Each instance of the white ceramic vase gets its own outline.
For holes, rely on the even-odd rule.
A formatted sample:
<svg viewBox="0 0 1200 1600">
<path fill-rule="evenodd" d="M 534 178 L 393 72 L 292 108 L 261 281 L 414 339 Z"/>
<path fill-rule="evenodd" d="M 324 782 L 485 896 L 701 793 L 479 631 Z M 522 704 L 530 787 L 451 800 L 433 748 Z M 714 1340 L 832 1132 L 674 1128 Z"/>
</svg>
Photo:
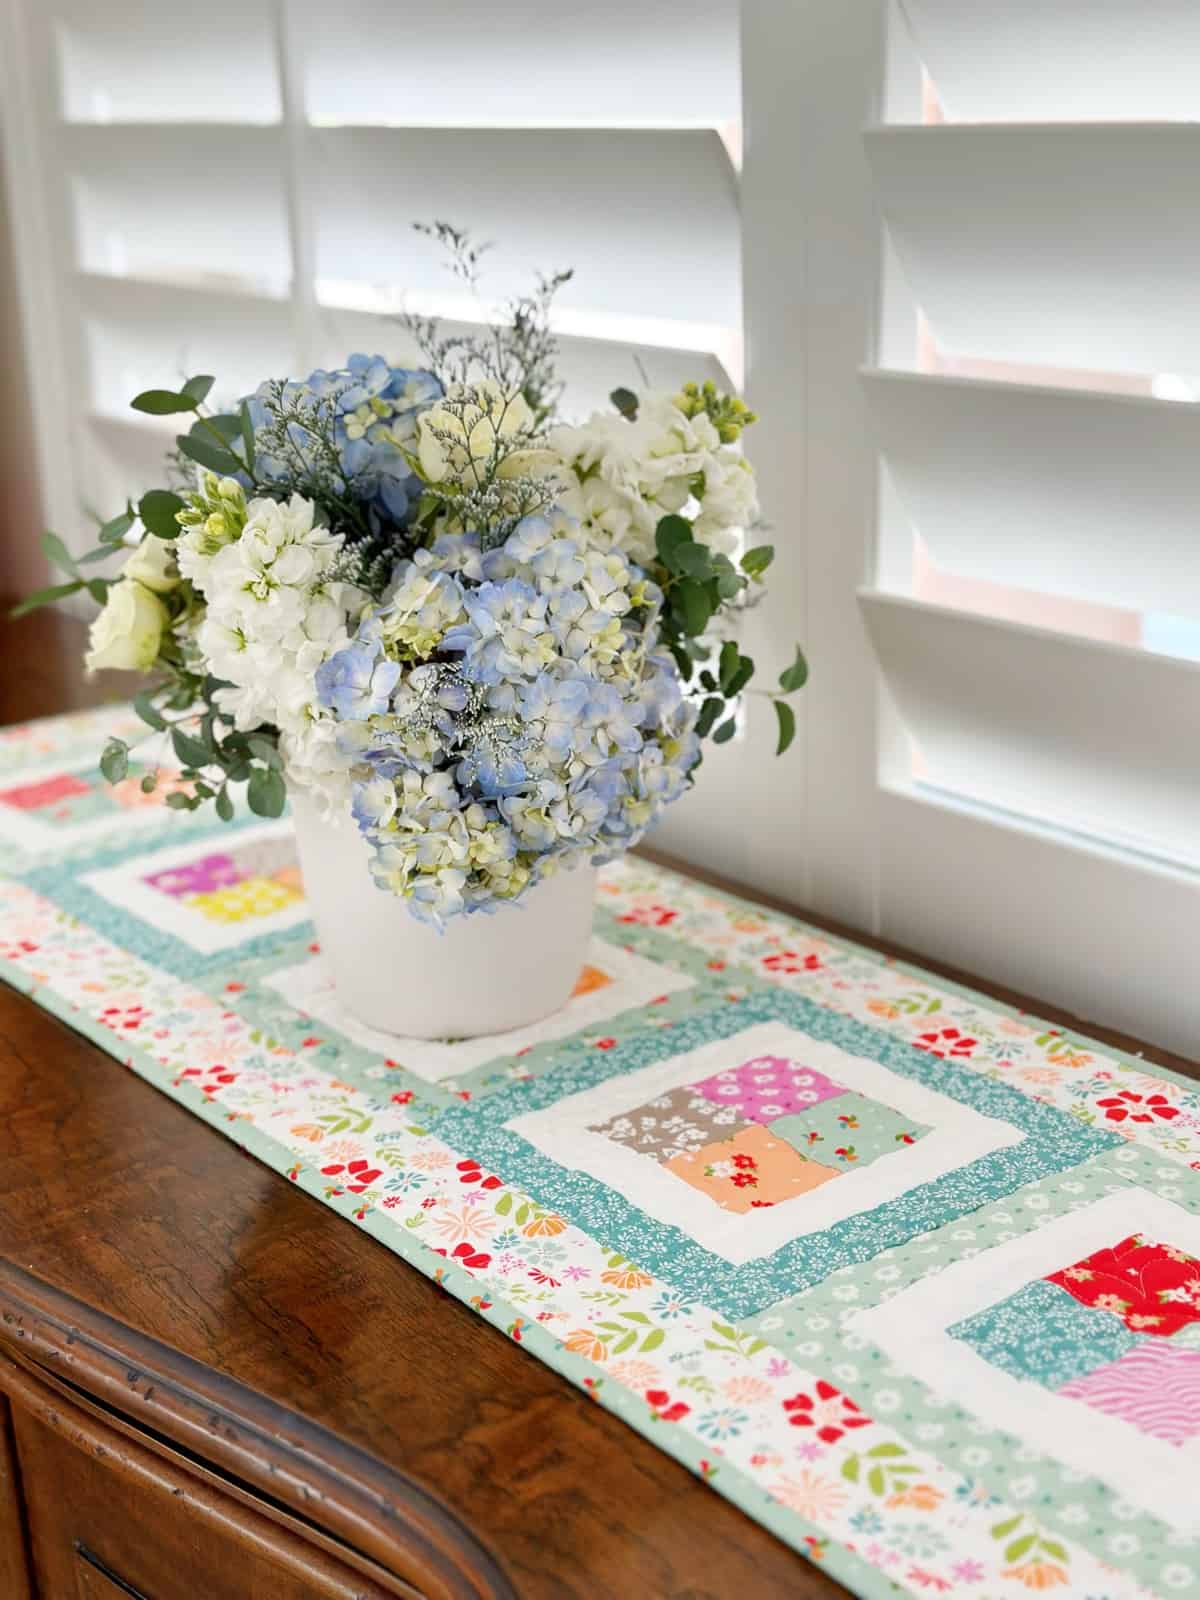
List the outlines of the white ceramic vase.
<svg viewBox="0 0 1200 1600">
<path fill-rule="evenodd" d="M 508 1031 L 554 1013 L 568 1001 L 583 968 L 591 929 L 596 872 L 585 865 L 561 871 L 538 885 L 514 905 L 451 919 L 443 932 L 414 919 L 403 900 L 377 887 L 369 870 L 369 849 L 350 816 L 325 819 L 304 792 L 290 791 L 301 870 L 320 944 L 341 1001 L 360 1021 L 382 1031 L 415 1038 L 463 1038 Z"/>
</svg>

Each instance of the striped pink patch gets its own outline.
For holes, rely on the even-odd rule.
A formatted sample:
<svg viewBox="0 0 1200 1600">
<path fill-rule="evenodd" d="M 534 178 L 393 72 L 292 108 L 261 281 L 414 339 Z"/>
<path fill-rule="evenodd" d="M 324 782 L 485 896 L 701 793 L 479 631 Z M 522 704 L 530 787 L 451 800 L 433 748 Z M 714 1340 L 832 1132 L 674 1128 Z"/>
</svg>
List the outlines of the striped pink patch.
<svg viewBox="0 0 1200 1600">
<path fill-rule="evenodd" d="M 1121 1418 L 1141 1431 L 1179 1446 L 1200 1433 L 1200 1351 L 1187 1348 L 1173 1348 L 1168 1340 L 1149 1339 L 1133 1347 L 1115 1361 L 1061 1387 L 1057 1393 L 1081 1401 L 1098 1410 Z"/>
</svg>

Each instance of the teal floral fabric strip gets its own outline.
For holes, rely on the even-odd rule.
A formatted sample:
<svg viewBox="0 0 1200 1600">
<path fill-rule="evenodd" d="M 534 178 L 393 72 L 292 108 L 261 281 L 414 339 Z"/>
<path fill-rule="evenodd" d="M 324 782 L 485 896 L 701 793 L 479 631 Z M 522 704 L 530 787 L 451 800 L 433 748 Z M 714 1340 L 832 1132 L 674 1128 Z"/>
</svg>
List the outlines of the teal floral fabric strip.
<svg viewBox="0 0 1200 1600">
<path fill-rule="evenodd" d="M 1116 1315 L 1082 1305 L 1058 1286 L 1038 1279 L 992 1306 L 948 1327 L 949 1334 L 970 1344 L 983 1359 L 1015 1376 L 1054 1390 L 1117 1359 L 1139 1342 L 1139 1336 L 1129 1332 Z"/>
</svg>

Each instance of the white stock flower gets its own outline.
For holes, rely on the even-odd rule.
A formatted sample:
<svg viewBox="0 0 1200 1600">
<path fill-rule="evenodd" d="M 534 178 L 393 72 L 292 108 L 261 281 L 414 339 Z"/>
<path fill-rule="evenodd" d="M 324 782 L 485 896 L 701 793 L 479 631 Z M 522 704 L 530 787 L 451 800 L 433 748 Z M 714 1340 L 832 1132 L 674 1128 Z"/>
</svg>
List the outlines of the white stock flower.
<svg viewBox="0 0 1200 1600">
<path fill-rule="evenodd" d="M 286 504 L 263 498 L 250 504 L 241 536 L 206 555 L 194 581 L 206 596 L 206 617 L 198 632 L 198 643 L 214 674 L 232 686 L 219 692 L 221 705 L 244 731 L 268 722 L 302 740 L 319 714 L 315 705 L 315 669 L 348 642 L 347 623 L 364 598 L 353 586 L 329 576 L 342 547 L 342 537 L 313 522 L 314 504 L 295 493 Z"/>
<path fill-rule="evenodd" d="M 107 668 L 138 671 L 146 671 L 156 659 L 168 618 L 164 605 L 153 591 L 134 579 L 123 577 L 110 588 L 104 608 L 91 624 L 85 664 L 89 672 Z"/>
</svg>

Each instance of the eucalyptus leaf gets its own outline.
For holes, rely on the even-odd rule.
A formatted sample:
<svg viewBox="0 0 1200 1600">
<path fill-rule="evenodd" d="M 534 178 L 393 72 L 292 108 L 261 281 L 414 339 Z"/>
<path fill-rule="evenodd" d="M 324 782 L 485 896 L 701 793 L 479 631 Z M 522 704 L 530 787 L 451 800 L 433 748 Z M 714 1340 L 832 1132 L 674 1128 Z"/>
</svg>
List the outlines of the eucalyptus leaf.
<svg viewBox="0 0 1200 1600">
<path fill-rule="evenodd" d="M 712 567 L 710 554 L 704 546 L 690 540 L 686 542 L 680 541 L 672 550 L 672 562 L 674 570 L 684 575 L 702 581 L 712 577 Z"/>
<path fill-rule="evenodd" d="M 286 800 L 286 790 L 283 776 L 273 767 L 255 767 L 251 772 L 247 792 L 247 799 L 250 809 L 257 815 L 273 818 L 282 815 Z"/>
<path fill-rule="evenodd" d="M 792 665 L 780 674 L 779 681 L 781 689 L 786 693 L 790 693 L 802 688 L 808 678 L 809 672 L 808 665 L 800 648 L 797 644 L 795 660 Z"/>
<path fill-rule="evenodd" d="M 725 641 L 721 646 L 718 669 L 720 684 L 723 693 L 728 693 L 730 685 L 738 668 L 740 660 L 740 654 L 737 644 L 732 641 Z"/>
<path fill-rule="evenodd" d="M 673 612 L 685 634 L 695 636 L 703 633 L 711 618 L 713 608 L 705 586 L 693 579 L 685 578 L 671 592 L 671 603 Z"/>
<path fill-rule="evenodd" d="M 102 774 L 110 784 L 120 783 L 127 775 L 128 769 L 129 748 L 124 741 L 110 737 L 104 748 L 100 758 L 99 767 Z"/>
<path fill-rule="evenodd" d="M 789 748 L 795 736 L 796 728 L 795 712 L 784 700 L 773 700 L 778 726 L 778 738 L 776 754 L 781 755 Z"/>
<path fill-rule="evenodd" d="M 756 670 L 752 659 L 744 655 L 740 657 L 738 666 L 730 681 L 726 692 L 730 698 L 738 696 L 749 682 Z"/>
<path fill-rule="evenodd" d="M 17 619 L 33 611 L 79 591 L 84 586 L 80 580 L 47 587 L 32 593 L 12 608 L 8 614 L 11 619 Z"/>
<path fill-rule="evenodd" d="M 730 717 L 717 728 L 713 735 L 713 743 L 722 744 L 728 742 L 736 734 L 737 724 L 736 717 Z"/>
<path fill-rule="evenodd" d="M 136 519 L 136 515 L 131 506 L 127 505 L 126 511 L 110 519 L 103 524 L 98 531 L 98 539 L 102 545 L 115 545 L 120 543 L 131 529 Z"/>
<path fill-rule="evenodd" d="M 234 806 L 232 798 L 229 793 L 227 785 L 223 785 L 216 796 L 215 807 L 217 814 L 221 821 L 228 822 L 232 820 L 234 815 Z"/>
<path fill-rule="evenodd" d="M 213 764 L 215 757 L 209 746 L 176 726 L 171 729 L 172 743 L 176 754 L 185 767 L 198 770 Z"/>
<path fill-rule="evenodd" d="M 140 393 L 130 402 L 131 408 L 148 415 L 166 415 L 194 410 L 196 402 L 187 394 L 161 389 L 150 389 Z"/>
<path fill-rule="evenodd" d="M 181 394 L 186 396 L 196 405 L 203 403 L 211 389 L 215 379 L 213 375 L 197 375 L 188 379 L 182 387 Z"/>
<path fill-rule="evenodd" d="M 693 543 L 692 526 L 686 519 L 675 514 L 670 514 L 660 519 L 656 529 L 656 548 L 659 558 L 668 569 L 673 572 L 681 570 L 676 563 L 676 552 L 682 547 Z"/>
<path fill-rule="evenodd" d="M 135 712 L 141 720 L 154 730 L 161 731 L 166 730 L 167 724 L 153 700 L 153 691 L 147 690 L 134 696 L 133 705 Z"/>
<path fill-rule="evenodd" d="M 138 506 L 138 513 L 148 533 L 162 539 L 175 539 L 181 530 L 176 518 L 176 513 L 184 509 L 185 503 L 179 495 L 167 490 L 155 489 L 143 495 Z"/>
<path fill-rule="evenodd" d="M 282 768 L 282 762 L 277 743 L 265 735 L 257 734 L 250 734 L 248 740 L 249 748 L 255 757 L 265 762 L 273 768 Z"/>
<path fill-rule="evenodd" d="M 255 457 L 254 431 L 247 404 L 244 400 L 239 409 L 239 416 L 245 461 L 249 468 L 253 469 Z"/>
<path fill-rule="evenodd" d="M 237 413 L 225 413 L 208 417 L 204 420 L 208 428 L 215 429 L 226 440 L 232 441 L 241 437 L 242 423 L 241 415 Z"/>
<path fill-rule="evenodd" d="M 750 577 L 757 577 L 767 570 L 774 558 L 775 552 L 773 545 L 768 544 L 754 547 L 746 551 L 741 558 L 740 564 L 743 572 Z"/>
<path fill-rule="evenodd" d="M 176 436 L 176 443 L 180 451 L 190 459 L 222 475 L 233 475 L 243 470 L 243 463 L 229 450 L 221 447 L 213 440 L 194 433 Z"/>
<path fill-rule="evenodd" d="M 77 563 L 60 537 L 51 531 L 46 531 L 41 534 L 39 542 L 43 552 L 52 564 L 73 575 L 77 573 Z"/>
<path fill-rule="evenodd" d="M 724 709 L 724 700 L 718 696 L 709 696 L 703 702 L 695 727 L 695 732 L 699 738 L 705 738 L 709 734 L 717 719 Z"/>
<path fill-rule="evenodd" d="M 619 387 L 611 391 L 609 398 L 615 408 L 625 420 L 633 421 L 637 418 L 639 402 L 637 394 L 626 387 Z"/>
</svg>

